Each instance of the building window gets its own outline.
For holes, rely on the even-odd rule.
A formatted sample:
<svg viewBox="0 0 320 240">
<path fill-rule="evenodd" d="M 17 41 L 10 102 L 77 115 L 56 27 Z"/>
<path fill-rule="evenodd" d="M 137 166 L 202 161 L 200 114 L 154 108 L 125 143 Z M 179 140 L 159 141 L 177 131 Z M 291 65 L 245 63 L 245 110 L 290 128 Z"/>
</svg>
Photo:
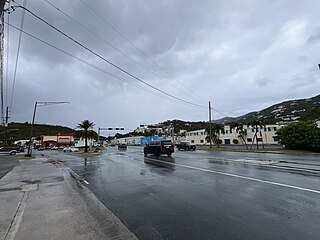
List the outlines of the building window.
<svg viewBox="0 0 320 240">
<path fill-rule="evenodd" d="M 194 143 L 194 140 L 191 140 L 191 143 Z"/>
<path fill-rule="evenodd" d="M 204 143 L 204 140 L 200 140 L 200 143 Z"/>
<path fill-rule="evenodd" d="M 252 142 L 252 138 L 247 138 L 247 142 Z"/>
<path fill-rule="evenodd" d="M 271 131 L 271 127 L 269 127 L 267 128 L 269 132 Z"/>
<path fill-rule="evenodd" d="M 257 140 L 258 142 L 262 142 L 262 138 L 257 138 Z"/>
<path fill-rule="evenodd" d="M 278 130 L 276 129 L 278 128 L 274 127 L 274 131 Z"/>
</svg>

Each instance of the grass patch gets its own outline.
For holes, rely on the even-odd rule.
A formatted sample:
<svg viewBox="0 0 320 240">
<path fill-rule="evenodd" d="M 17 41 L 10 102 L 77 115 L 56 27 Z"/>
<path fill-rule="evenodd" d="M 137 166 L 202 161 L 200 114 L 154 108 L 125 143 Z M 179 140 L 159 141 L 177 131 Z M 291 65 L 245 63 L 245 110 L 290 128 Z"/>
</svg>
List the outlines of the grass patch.
<svg viewBox="0 0 320 240">
<path fill-rule="evenodd" d="M 23 155 L 19 155 L 18 158 L 18 160 L 32 160 L 36 158 L 36 157 L 32 155 L 31 157 L 26 157 Z"/>
<path fill-rule="evenodd" d="M 197 146 L 197 150 L 217 151 L 221 151 L 238 152 L 249 152 L 266 153 L 285 154 L 295 154 L 299 155 L 314 154 L 320 154 L 318 153 L 309 151 L 301 150 L 292 150 L 280 148 L 276 148 L 254 149 L 255 148 L 250 149 L 242 148 L 224 147 L 222 146 L 218 148 L 217 146 L 213 146 L 211 149 L 209 146 Z"/>
</svg>

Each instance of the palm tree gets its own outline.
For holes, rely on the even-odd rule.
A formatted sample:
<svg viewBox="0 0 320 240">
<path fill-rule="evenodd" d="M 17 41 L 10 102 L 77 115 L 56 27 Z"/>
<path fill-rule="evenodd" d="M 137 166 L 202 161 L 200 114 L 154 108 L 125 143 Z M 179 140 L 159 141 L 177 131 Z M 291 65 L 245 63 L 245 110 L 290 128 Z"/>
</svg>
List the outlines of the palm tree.
<svg viewBox="0 0 320 240">
<path fill-rule="evenodd" d="M 256 140 L 256 144 L 258 150 L 259 148 L 258 141 L 258 137 L 257 135 L 258 131 L 259 131 L 262 143 L 263 149 L 264 149 L 263 139 L 262 138 L 262 134 L 261 130 L 265 125 L 262 120 L 254 120 L 250 122 L 249 122 L 247 126 L 252 126 L 254 130 L 255 128 L 255 133 L 253 139 L 251 147 L 251 149 L 254 143 L 254 140 Z"/>
<path fill-rule="evenodd" d="M 221 142 L 220 138 L 220 134 L 225 132 L 224 129 L 224 125 L 222 124 L 212 124 L 211 138 L 217 145 L 219 149 L 220 145 L 220 141 Z M 209 134 L 210 132 L 209 128 L 206 129 L 207 135 L 206 140 L 210 142 L 210 138 Z"/>
<path fill-rule="evenodd" d="M 246 147 L 247 150 L 248 148 L 245 138 L 247 135 L 247 130 L 245 129 L 244 128 L 243 124 L 239 122 L 232 122 L 230 125 L 230 129 L 235 129 L 235 131 L 239 134 L 238 137 L 242 140 Z"/>
<path fill-rule="evenodd" d="M 90 120 L 85 120 L 78 124 L 77 128 L 82 129 L 76 133 L 77 137 L 86 139 L 85 140 L 85 148 L 84 152 L 88 152 L 88 138 L 91 139 L 95 139 L 97 137 L 97 133 L 94 131 L 92 129 L 94 125 L 94 123 L 89 121 Z"/>
</svg>

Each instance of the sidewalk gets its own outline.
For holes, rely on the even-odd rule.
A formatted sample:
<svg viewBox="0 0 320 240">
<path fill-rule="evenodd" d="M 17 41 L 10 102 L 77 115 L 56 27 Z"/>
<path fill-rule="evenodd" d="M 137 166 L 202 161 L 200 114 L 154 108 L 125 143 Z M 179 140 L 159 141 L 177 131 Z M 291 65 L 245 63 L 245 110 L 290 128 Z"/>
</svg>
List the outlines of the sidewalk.
<svg viewBox="0 0 320 240">
<path fill-rule="evenodd" d="M 20 161 L 19 165 L 0 180 L 0 239 L 10 240 L 13 239 L 29 240 L 74 239 L 80 240 L 93 239 L 127 239 L 125 240 L 137 239 L 134 234 L 129 231 L 119 219 L 115 216 L 85 187 L 72 178 L 66 168 L 61 167 L 59 164 L 55 165 L 47 162 L 46 158 L 38 158 L 33 160 L 24 160 Z"/>
</svg>

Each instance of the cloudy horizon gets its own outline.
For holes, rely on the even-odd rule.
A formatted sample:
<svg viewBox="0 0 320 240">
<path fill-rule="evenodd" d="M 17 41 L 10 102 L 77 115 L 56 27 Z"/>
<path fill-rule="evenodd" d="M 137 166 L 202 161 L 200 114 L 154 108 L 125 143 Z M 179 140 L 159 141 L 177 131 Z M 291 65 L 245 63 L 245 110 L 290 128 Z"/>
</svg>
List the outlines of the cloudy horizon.
<svg viewBox="0 0 320 240">
<path fill-rule="evenodd" d="M 189 121 L 206 121 L 208 117 L 207 104 L 211 100 L 212 106 L 226 115 L 213 110 L 213 119 L 219 119 L 225 116 L 236 117 L 254 111 L 260 110 L 282 101 L 313 97 L 319 94 L 320 74 L 318 67 L 320 60 L 320 24 L 317 20 L 320 10 L 320 2 L 295 0 L 267 1 L 258 0 L 236 1 L 209 0 L 193 1 L 189 0 L 161 1 L 117 1 L 49 0 L 34 1 L 27 0 L 27 9 L 42 18 L 102 57 L 115 64 L 144 82 L 138 81 L 115 68 L 65 37 L 26 11 L 23 30 L 28 33 L 54 46 L 53 48 L 25 34 L 22 37 L 10 122 L 30 122 L 35 101 L 69 101 L 70 104 L 42 107 L 37 110 L 36 122 L 67 126 L 73 128 L 82 120 L 87 119 L 94 122 L 96 127 L 123 127 L 131 131 L 141 124 L 152 124 L 172 119 L 179 119 Z M 19 31 L 10 26 L 9 39 L 9 63 L 4 59 L 9 68 L 5 94 L 6 106 L 10 104 L 13 75 L 18 45 Z M 20 27 L 22 9 L 18 8 L 13 13 L 5 15 L 5 20 L 14 26 Z M 109 76 L 106 72 L 119 76 L 120 80 Z M 22 0 L 16 0 L 17 4 L 23 4 Z M 4 40 L 8 41 L 7 32 Z"/>
</svg>

